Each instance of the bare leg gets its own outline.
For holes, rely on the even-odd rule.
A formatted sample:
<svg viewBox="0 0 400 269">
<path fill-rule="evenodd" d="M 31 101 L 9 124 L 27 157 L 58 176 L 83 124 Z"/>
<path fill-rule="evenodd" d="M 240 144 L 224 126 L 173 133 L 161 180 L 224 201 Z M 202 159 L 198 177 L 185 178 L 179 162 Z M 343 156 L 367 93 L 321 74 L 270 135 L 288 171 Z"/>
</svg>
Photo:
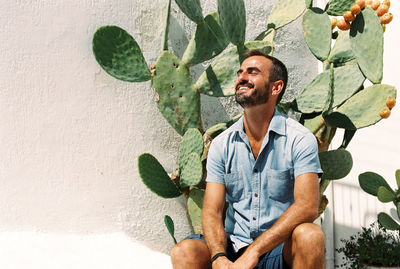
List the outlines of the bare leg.
<svg viewBox="0 0 400 269">
<path fill-rule="evenodd" d="M 325 237 L 322 230 L 318 225 L 310 223 L 303 223 L 295 228 L 290 239 L 285 243 L 283 251 L 283 255 L 286 263 L 290 265 L 292 269 L 325 269 Z"/>
<path fill-rule="evenodd" d="M 207 245 L 203 241 L 196 239 L 185 239 L 178 244 L 174 246 L 171 252 L 171 256 L 172 264 L 174 269 L 185 269 L 189 268 L 194 269 L 206 269 L 211 268 L 210 259 L 210 254 Z"/>
</svg>

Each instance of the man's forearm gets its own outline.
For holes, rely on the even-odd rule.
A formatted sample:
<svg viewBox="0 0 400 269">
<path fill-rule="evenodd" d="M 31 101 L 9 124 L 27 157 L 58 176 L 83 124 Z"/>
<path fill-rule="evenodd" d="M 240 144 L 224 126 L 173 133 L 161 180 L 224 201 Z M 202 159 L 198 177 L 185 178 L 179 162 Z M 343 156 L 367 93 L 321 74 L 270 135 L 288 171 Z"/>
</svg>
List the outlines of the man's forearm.
<svg viewBox="0 0 400 269">
<path fill-rule="evenodd" d="M 223 226 L 222 217 L 217 214 L 209 212 L 203 209 L 203 215 L 202 219 L 204 236 L 211 255 L 211 257 L 220 252 L 226 252 L 226 234 Z"/>
<path fill-rule="evenodd" d="M 305 207 L 305 205 L 293 203 L 276 222 L 272 227 L 263 233 L 248 247 L 248 251 L 257 253 L 258 257 L 269 251 L 273 249 L 289 238 L 293 230 L 300 224 L 308 222 L 312 222 L 317 216 L 317 210 L 313 207 Z"/>
</svg>

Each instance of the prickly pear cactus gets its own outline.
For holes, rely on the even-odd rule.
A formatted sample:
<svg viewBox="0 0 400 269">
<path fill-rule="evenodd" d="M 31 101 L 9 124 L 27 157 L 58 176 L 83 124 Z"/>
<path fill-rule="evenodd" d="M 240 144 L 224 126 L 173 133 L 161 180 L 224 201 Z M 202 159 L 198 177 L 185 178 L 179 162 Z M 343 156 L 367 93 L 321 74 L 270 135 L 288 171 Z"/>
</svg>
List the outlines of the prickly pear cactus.
<svg viewBox="0 0 400 269">
<path fill-rule="evenodd" d="M 393 190 L 384 178 L 378 174 L 371 172 L 366 172 L 359 175 L 359 183 L 361 188 L 368 193 L 377 197 L 381 202 L 386 203 L 393 202 L 397 210 L 396 211 L 399 218 L 400 218 L 400 169 L 396 171 L 395 176 L 398 189 Z M 398 223 L 390 216 L 386 213 L 382 212 L 378 214 L 378 222 L 384 227 L 390 230 L 400 230 L 400 224 Z"/>
<path fill-rule="evenodd" d="M 161 197 L 172 198 L 183 194 L 188 200 L 188 213 L 194 231 L 201 231 L 201 208 L 204 191 L 205 163 L 211 140 L 235 122 L 239 117 L 213 126 L 204 132 L 200 115 L 200 93 L 218 98 L 233 95 L 237 71 L 243 60 L 243 53 L 250 49 L 261 49 L 269 55 L 273 55 L 276 30 L 301 17 L 304 39 L 311 52 L 322 64 L 324 70 L 314 78 L 307 78 L 310 82 L 293 101 L 279 104 L 277 109 L 286 113 L 295 111 L 301 114 L 300 122 L 316 136 L 319 145 L 321 165 L 324 172 L 320 185 L 321 203 L 319 213 L 323 212 L 328 202 L 323 192 L 331 181 L 345 177 L 352 169 L 352 156 L 346 149 L 358 129 L 368 127 L 388 117 L 395 104 L 396 91 L 394 86 L 382 84 L 384 26 L 392 20 L 393 16 L 386 8 L 377 9 L 371 4 L 359 7 L 354 0 L 330 0 L 324 10 L 313 6 L 313 0 L 277 0 L 270 13 L 259 19 L 265 21 L 265 29 L 252 41 L 246 41 L 246 13 L 244 0 L 216 0 L 218 9 L 204 17 L 200 0 L 174 0 L 181 11 L 196 24 L 196 29 L 181 59 L 168 50 L 168 34 L 171 0 L 169 0 L 166 9 L 166 21 L 163 39 L 163 50 L 155 63 L 149 68 L 135 39 L 118 26 L 103 26 L 96 31 L 93 38 L 93 52 L 100 66 L 113 77 L 124 81 L 137 82 L 151 80 L 155 95 L 155 101 L 160 112 L 175 130 L 183 137 L 179 148 L 178 169 L 168 174 L 156 158 L 146 153 L 139 156 L 138 167 L 140 176 L 147 187 Z M 361 187 L 384 202 L 394 201 L 399 211 L 399 193 L 393 191 L 382 177 L 366 172 L 360 178 Z M 327 150 L 337 130 L 344 129 L 343 141 L 339 149 Z M 195 82 L 191 77 L 190 68 L 198 63 L 207 67 Z M 382 212 L 377 219 L 388 227 L 395 228 L 398 224 Z M 167 215 L 164 222 L 175 242 L 172 220 Z M 375 84 L 365 88 L 366 79 Z M 400 187 L 400 170 L 395 176 Z M 343 31 L 335 31 L 336 26 Z"/>
</svg>

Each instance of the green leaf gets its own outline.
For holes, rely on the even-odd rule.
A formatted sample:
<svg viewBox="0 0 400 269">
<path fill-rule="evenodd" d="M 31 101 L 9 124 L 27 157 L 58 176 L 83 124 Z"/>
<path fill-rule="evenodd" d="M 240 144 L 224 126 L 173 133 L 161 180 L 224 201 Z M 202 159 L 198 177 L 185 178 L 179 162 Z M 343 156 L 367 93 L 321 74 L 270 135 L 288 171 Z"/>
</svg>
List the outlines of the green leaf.
<svg viewBox="0 0 400 269">
<path fill-rule="evenodd" d="M 218 13 L 222 27 L 225 33 L 231 42 L 235 45 L 239 46 L 244 44 L 245 40 L 246 20 L 246 16 L 245 5 L 243 0 L 218 0 Z"/>
<path fill-rule="evenodd" d="M 255 41 L 262 41 L 271 42 L 269 43 L 273 44 L 275 33 L 275 29 L 273 28 L 266 28 L 268 29 L 264 31 L 258 35 L 255 39 Z"/>
<path fill-rule="evenodd" d="M 202 228 L 201 215 L 203 204 L 204 194 L 204 190 L 197 189 L 193 188 L 195 189 L 191 189 L 189 193 L 189 197 L 187 203 L 187 207 L 189 216 L 194 233 L 198 234 L 202 234 L 203 233 Z"/>
<path fill-rule="evenodd" d="M 399 189 L 400 187 L 400 169 L 396 170 L 395 174 L 396 180 L 396 182 Z"/>
<path fill-rule="evenodd" d="M 319 153 L 319 158 L 323 172 L 322 179 L 334 180 L 343 178 L 349 174 L 353 165 L 352 155 L 347 150 L 341 149 L 337 150 L 322 152 Z"/>
<path fill-rule="evenodd" d="M 189 154 L 184 166 L 183 166 L 181 175 L 180 176 L 180 181 L 181 187 L 187 187 L 197 185 L 202 180 L 203 174 L 203 166 L 201 160 L 201 156 L 195 152 L 193 152 Z"/>
<path fill-rule="evenodd" d="M 392 202 L 395 198 L 395 195 L 393 191 L 389 190 L 385 187 L 384 186 L 380 186 L 378 189 L 377 196 L 379 200 L 380 201 L 384 203 Z"/>
<path fill-rule="evenodd" d="M 308 113 L 321 112 L 325 106 L 326 101 L 329 97 L 330 85 L 330 69 L 321 73 L 298 94 L 296 98 L 297 105 L 299 110 L 304 113 Z M 348 66 L 338 67 L 334 69 L 334 95 L 333 108 L 341 104 L 355 93 L 362 85 L 365 79 L 358 66 Z"/>
<path fill-rule="evenodd" d="M 331 37 L 332 33 L 330 20 L 328 15 L 318 8 L 313 8 L 307 10 L 303 17 L 303 22 L 302 22 L 304 38 L 310 50 L 316 58 L 322 61 L 326 60 L 329 55 L 331 47 Z"/>
<path fill-rule="evenodd" d="M 376 12 L 368 7 L 366 7 L 356 18 L 351 24 L 350 35 L 351 46 L 361 70 L 368 79 L 375 84 L 380 83 L 383 75 L 383 29 L 378 16 L 377 17 Z"/>
<path fill-rule="evenodd" d="M 219 21 L 217 12 L 214 12 L 208 15 L 207 15 L 203 22 L 197 25 L 196 31 L 189 43 L 182 58 L 182 60 L 187 66 L 191 66 L 205 61 L 210 59 L 216 56 L 224 50 L 228 46 L 229 42 L 222 29 Z"/>
<path fill-rule="evenodd" d="M 343 15 L 344 12 L 348 10 L 350 10 L 350 6 L 356 1 L 352 0 L 330 0 L 327 4 L 326 9 L 325 7 L 326 12 L 330 15 L 338 16 Z"/>
<path fill-rule="evenodd" d="M 162 44 L 163 50 L 168 50 L 168 34 L 169 24 L 170 16 L 171 0 L 168 0 L 168 3 L 166 13 L 166 20 L 164 32 Z"/>
<path fill-rule="evenodd" d="M 342 64 L 350 61 L 356 58 L 352 50 L 351 45 L 349 34 L 351 32 L 347 31 L 340 31 L 333 48 L 330 53 L 328 60 L 329 62 L 337 64 Z"/>
<path fill-rule="evenodd" d="M 381 84 L 377 84 L 369 87 L 359 92 L 350 98 L 334 112 L 326 116 L 325 119 L 330 126 L 353 130 L 363 128 L 375 124 L 381 120 L 380 111 L 386 107 L 386 101 L 389 96 L 396 98 L 396 91 L 393 86 Z"/>
<path fill-rule="evenodd" d="M 393 220 L 389 215 L 383 212 L 382 212 L 378 214 L 378 222 L 384 227 L 389 230 L 398 230 L 400 229 L 400 225 Z"/>
<path fill-rule="evenodd" d="M 151 75 L 139 46 L 133 37 L 120 27 L 116 26 L 102 26 L 95 32 L 92 43 L 93 47 L 93 52 L 98 63 L 108 74 L 120 80 L 132 82 L 141 82 L 150 80 Z"/>
<path fill-rule="evenodd" d="M 306 8 L 306 1 L 302 0 L 278 0 L 272 9 L 267 21 L 268 28 L 272 28 L 277 29 L 284 26 L 298 18 L 304 12 Z"/>
<path fill-rule="evenodd" d="M 143 153 L 138 158 L 138 168 L 140 176 L 144 184 L 153 192 L 159 196 L 165 198 L 173 198 L 177 197 L 181 195 L 181 191 L 179 189 L 172 181 L 162 166 L 155 157 L 147 153 Z"/>
<path fill-rule="evenodd" d="M 188 69 L 174 54 L 164 50 L 157 60 L 155 65 L 154 74 L 152 82 L 153 87 L 157 93 L 156 98 L 156 102 L 159 109 L 165 118 L 178 133 L 182 135 L 190 128 L 194 128 L 201 129 L 200 110 L 200 97 L 198 92 L 193 86 L 193 82 Z"/>
<path fill-rule="evenodd" d="M 378 190 L 380 186 L 383 186 L 388 189 L 391 190 L 391 188 L 383 177 L 376 173 L 372 172 L 366 172 L 359 175 L 359 183 L 361 188 L 366 192 L 372 195 L 377 196 L 378 194 Z"/>
<path fill-rule="evenodd" d="M 197 153 L 200 156 L 202 156 L 204 148 L 204 144 L 202 135 L 199 130 L 194 128 L 189 128 L 185 133 L 180 144 L 179 149 L 178 161 L 179 173 L 180 174 L 188 159 L 190 154 L 193 152 Z"/>
<path fill-rule="evenodd" d="M 201 5 L 200 0 L 189 0 L 191 1 L 185 0 L 175 0 L 175 1 L 183 13 L 191 20 L 198 24 L 202 22 L 203 18 Z"/>
<path fill-rule="evenodd" d="M 166 226 L 168 231 L 172 238 L 175 244 L 177 244 L 177 241 L 174 235 L 174 223 L 170 216 L 166 215 L 164 217 L 164 222 Z"/>
<path fill-rule="evenodd" d="M 345 148 L 343 149 L 347 148 L 347 147 L 352 139 L 356 131 L 357 130 L 351 130 L 345 129 L 345 131 L 342 143 L 340 147 L 341 148 Z"/>
<path fill-rule="evenodd" d="M 240 67 L 240 60 L 243 54 L 238 51 L 237 47 L 232 47 L 227 49 L 215 58 L 211 64 L 199 78 L 195 85 L 195 86 L 201 93 L 215 97 L 222 97 L 236 94 L 235 93 L 234 85 L 237 79 L 237 71 Z M 271 55 L 273 50 L 271 43 L 262 41 L 252 41 L 244 43 L 244 51 L 251 49 L 258 49 L 262 50 L 266 53 Z"/>
</svg>

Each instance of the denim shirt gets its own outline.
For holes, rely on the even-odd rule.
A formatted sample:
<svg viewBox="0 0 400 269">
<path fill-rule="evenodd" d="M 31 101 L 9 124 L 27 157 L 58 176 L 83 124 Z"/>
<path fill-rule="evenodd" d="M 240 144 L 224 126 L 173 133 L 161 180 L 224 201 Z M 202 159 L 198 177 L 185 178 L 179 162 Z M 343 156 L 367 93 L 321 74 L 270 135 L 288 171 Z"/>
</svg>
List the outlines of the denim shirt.
<svg viewBox="0 0 400 269">
<path fill-rule="evenodd" d="M 300 124 L 286 115 L 275 111 L 256 160 L 254 158 L 247 135 L 244 131 L 243 117 L 228 129 L 219 135 L 213 140 L 209 150 L 207 161 L 207 182 L 214 182 L 226 185 L 226 198 L 229 204 L 226 214 L 225 225 L 225 231 L 233 243 L 236 251 L 241 248 L 250 244 L 262 233 L 271 227 L 275 222 L 294 201 L 294 181 L 299 175 L 309 172 L 322 173 L 318 157 L 318 147 L 316 139 L 310 131 Z"/>
</svg>

